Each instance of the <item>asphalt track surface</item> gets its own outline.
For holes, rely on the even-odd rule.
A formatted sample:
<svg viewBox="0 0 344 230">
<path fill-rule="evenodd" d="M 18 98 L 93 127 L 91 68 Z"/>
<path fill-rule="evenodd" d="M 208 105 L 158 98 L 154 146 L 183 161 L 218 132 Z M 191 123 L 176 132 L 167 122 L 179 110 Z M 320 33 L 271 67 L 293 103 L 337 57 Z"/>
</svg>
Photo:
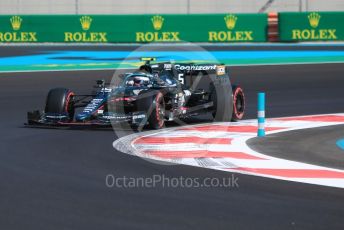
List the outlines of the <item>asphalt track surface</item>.
<svg viewBox="0 0 344 230">
<path fill-rule="evenodd" d="M 344 193 L 341 189 L 235 174 L 238 179 L 239 187 L 229 188 L 218 187 L 186 188 L 181 187 L 167 188 L 160 184 L 153 188 L 129 188 L 107 187 L 105 183 L 105 175 L 112 174 L 117 177 L 150 178 L 154 175 L 163 175 L 167 178 L 189 177 L 203 179 L 208 177 L 222 179 L 233 175 L 228 173 L 185 166 L 169 166 L 154 164 L 142 159 L 115 151 L 112 147 L 112 143 L 117 136 L 111 131 L 31 129 L 23 126 L 27 111 L 42 108 L 49 88 L 63 86 L 84 94 L 91 90 L 95 79 L 102 78 L 111 79 L 113 71 L 73 71 L 68 72 L 12 73 L 0 73 L 0 80 L 0 183 L 0 229 L 7 229 L 344 229 Z M 245 90 L 248 103 L 246 118 L 254 118 L 256 111 L 256 93 L 264 90 L 267 94 L 267 116 L 272 117 L 310 114 L 343 112 L 344 96 L 343 86 L 344 82 L 343 74 L 344 64 L 322 64 L 314 65 L 243 67 L 232 67 L 232 82 L 242 85 Z"/>
<path fill-rule="evenodd" d="M 250 147 L 257 151 L 261 151 L 269 155 L 281 158 L 328 167 L 340 169 L 344 169 L 344 150 L 336 146 L 336 141 L 344 137 L 344 125 L 337 125 L 335 126 L 331 126 L 293 131 L 286 132 L 269 135 L 265 138 L 258 138 L 250 139 L 247 143 Z"/>
</svg>

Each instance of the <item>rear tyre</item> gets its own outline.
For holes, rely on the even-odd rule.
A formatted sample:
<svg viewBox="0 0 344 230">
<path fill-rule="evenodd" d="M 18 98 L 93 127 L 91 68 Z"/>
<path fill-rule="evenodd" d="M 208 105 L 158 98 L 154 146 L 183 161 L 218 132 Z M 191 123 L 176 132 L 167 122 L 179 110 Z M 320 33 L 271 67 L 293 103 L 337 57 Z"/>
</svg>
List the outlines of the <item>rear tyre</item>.
<svg viewBox="0 0 344 230">
<path fill-rule="evenodd" d="M 216 87 L 213 85 L 210 86 L 211 93 L 210 94 L 210 101 L 212 101 L 213 102 L 212 113 L 214 121 L 228 122 L 231 121 L 232 117 L 232 107 L 233 109 L 232 103 L 233 105 L 232 99 L 230 96 L 232 92 L 231 93 L 231 89 L 230 85 L 225 84 L 227 85 L 219 85 Z"/>
<path fill-rule="evenodd" d="M 74 98 L 74 93 L 71 91 L 67 89 L 63 88 L 54 88 L 49 91 L 48 95 L 46 100 L 45 113 L 58 114 L 66 115 L 68 116 L 68 120 L 73 120 L 75 110 L 74 105 L 73 96 Z"/>
<path fill-rule="evenodd" d="M 244 115 L 245 105 L 245 98 L 243 90 L 240 86 L 234 86 L 232 87 L 233 101 L 233 106 L 232 121 L 237 121 L 242 119 Z"/>
<path fill-rule="evenodd" d="M 159 91 L 149 91 L 139 95 L 142 97 L 138 102 L 138 111 L 143 111 L 147 112 L 147 115 L 148 127 L 152 129 L 160 129 L 164 127 L 165 123 L 165 104 L 163 94 Z"/>
</svg>

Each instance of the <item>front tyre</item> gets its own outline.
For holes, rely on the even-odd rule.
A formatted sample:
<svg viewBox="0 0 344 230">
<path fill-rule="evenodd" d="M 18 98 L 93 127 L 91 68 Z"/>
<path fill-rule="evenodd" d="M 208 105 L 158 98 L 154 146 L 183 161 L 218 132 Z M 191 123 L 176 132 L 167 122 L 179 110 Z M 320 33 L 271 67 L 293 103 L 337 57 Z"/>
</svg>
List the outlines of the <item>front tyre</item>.
<svg viewBox="0 0 344 230">
<path fill-rule="evenodd" d="M 151 91 L 143 93 L 139 96 L 143 97 L 139 100 L 138 106 L 138 110 L 147 112 L 147 119 L 149 128 L 154 129 L 160 129 L 164 127 L 165 123 L 165 104 L 163 94 L 159 91 Z"/>
<path fill-rule="evenodd" d="M 232 121 L 237 121 L 242 119 L 244 115 L 245 105 L 245 98 L 243 90 L 240 86 L 233 86 L 232 89 L 233 106 Z"/>
<path fill-rule="evenodd" d="M 63 88 L 54 88 L 49 91 L 46 101 L 45 112 L 47 114 L 66 115 L 68 120 L 73 120 L 74 114 L 75 111 L 73 98 L 75 94 L 71 91 L 67 89 Z"/>
</svg>

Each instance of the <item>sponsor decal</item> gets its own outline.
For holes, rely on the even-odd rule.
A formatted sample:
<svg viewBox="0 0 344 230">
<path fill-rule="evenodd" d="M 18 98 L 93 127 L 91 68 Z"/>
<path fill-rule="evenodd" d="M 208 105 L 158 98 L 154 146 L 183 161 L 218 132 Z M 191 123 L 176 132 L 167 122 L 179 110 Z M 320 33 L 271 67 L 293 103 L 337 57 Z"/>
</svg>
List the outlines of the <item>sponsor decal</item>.
<svg viewBox="0 0 344 230">
<path fill-rule="evenodd" d="M 107 36 L 107 32 L 91 32 L 89 31 L 92 25 L 92 21 L 93 21 L 92 17 L 88 16 L 82 16 L 79 20 L 83 31 L 81 32 L 64 32 L 64 41 L 67 42 L 95 42 L 104 43 L 108 42 Z"/>
<path fill-rule="evenodd" d="M 36 42 L 38 41 L 36 32 L 33 32 L 21 31 L 21 28 L 23 24 L 23 19 L 19 16 L 12 16 L 9 21 L 13 30 L 14 31 L 0 32 L 0 42 Z"/>
<path fill-rule="evenodd" d="M 317 12 L 313 12 L 308 15 L 309 22 L 311 27 L 316 28 L 318 27 L 320 20 L 321 17 L 320 14 L 316 13 Z"/>
<path fill-rule="evenodd" d="M 139 93 L 144 89 L 135 89 L 137 90 L 133 90 L 133 94 L 135 95 L 139 95 Z"/>
<path fill-rule="evenodd" d="M 172 68 L 172 64 L 164 64 L 164 67 L 163 68 L 167 70 L 171 70 Z"/>
<path fill-rule="evenodd" d="M 99 106 L 103 101 L 103 99 L 95 98 L 93 99 L 92 99 L 90 103 L 84 108 L 83 112 L 87 113 L 90 112 L 94 111 L 95 109 L 99 107 Z"/>
<path fill-rule="evenodd" d="M 121 116 L 109 115 L 105 115 L 103 116 L 102 117 L 102 118 L 110 120 L 113 119 L 126 119 L 126 116 Z"/>
<path fill-rule="evenodd" d="M 108 93 L 112 92 L 112 89 L 111 88 L 103 88 L 99 91 L 104 93 Z"/>
<path fill-rule="evenodd" d="M 156 15 L 157 16 L 153 16 L 151 19 L 153 26 L 155 30 L 160 30 L 162 27 L 164 22 L 164 18 L 162 16 Z"/>
<path fill-rule="evenodd" d="M 176 64 L 175 67 L 177 70 L 184 71 L 193 71 L 210 70 L 216 70 L 217 65 L 184 65 Z"/>
<path fill-rule="evenodd" d="M 180 41 L 179 34 L 179 32 L 174 32 L 166 31 L 162 32 L 160 31 L 162 28 L 164 24 L 165 19 L 161 16 L 160 15 L 156 15 L 151 18 L 152 26 L 155 31 L 153 32 L 136 32 L 136 42 L 163 42 Z"/>
<path fill-rule="evenodd" d="M 146 117 L 146 115 L 144 114 L 140 114 L 138 115 L 134 115 L 131 117 L 135 120 L 136 119 L 142 119 Z"/>
<path fill-rule="evenodd" d="M 223 65 L 219 65 L 219 67 L 218 65 L 216 70 L 217 72 L 216 71 L 217 75 L 224 75 L 225 73 L 225 66 Z"/>
<path fill-rule="evenodd" d="M 254 40 L 253 33 L 253 31 L 241 31 L 235 30 L 236 24 L 237 26 L 238 17 L 233 14 L 229 14 L 224 17 L 226 28 L 229 30 L 225 31 L 209 31 L 208 34 L 208 41 L 223 42 L 229 41 L 227 42 L 234 41 L 250 41 Z"/>
<path fill-rule="evenodd" d="M 226 25 L 226 27 L 230 30 L 234 29 L 236 24 L 237 18 L 235 15 L 229 14 L 231 15 L 226 15 L 224 18 Z"/>
<path fill-rule="evenodd" d="M 292 39 L 297 40 L 337 40 L 336 29 L 318 29 L 318 27 L 321 21 L 321 15 L 316 12 L 312 12 L 307 15 L 307 18 L 309 23 L 310 29 L 302 29 L 304 30 L 297 29 L 293 29 L 292 32 Z"/>
<path fill-rule="evenodd" d="M 57 116 L 51 115 L 47 115 L 46 118 L 59 119 L 67 118 L 67 116 L 65 115 L 55 115 Z"/>
</svg>

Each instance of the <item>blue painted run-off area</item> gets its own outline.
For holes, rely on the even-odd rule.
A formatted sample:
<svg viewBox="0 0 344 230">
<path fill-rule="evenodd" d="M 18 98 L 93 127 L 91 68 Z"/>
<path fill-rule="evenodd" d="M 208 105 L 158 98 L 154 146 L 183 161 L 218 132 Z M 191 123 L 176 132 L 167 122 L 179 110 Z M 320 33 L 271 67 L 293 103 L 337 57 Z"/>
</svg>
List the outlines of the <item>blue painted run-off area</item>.
<svg viewBox="0 0 344 230">
<path fill-rule="evenodd" d="M 117 63 L 122 61 L 131 62 L 137 62 L 139 57 L 156 57 L 161 61 L 176 60 L 174 61 L 189 60 L 209 61 L 212 60 L 244 60 L 277 59 L 290 58 L 315 58 L 338 57 L 344 57 L 344 51 L 211 51 L 207 52 L 203 51 L 187 51 L 189 52 L 181 51 L 138 51 L 134 52 L 128 51 L 45 51 L 38 54 L 27 55 L 11 57 L 0 57 L 0 66 L 32 65 L 67 64 L 83 64 L 93 62 L 91 63 L 115 62 Z"/>
<path fill-rule="evenodd" d="M 343 150 L 344 150 L 344 139 L 341 139 L 336 142 L 337 146 Z"/>
</svg>

